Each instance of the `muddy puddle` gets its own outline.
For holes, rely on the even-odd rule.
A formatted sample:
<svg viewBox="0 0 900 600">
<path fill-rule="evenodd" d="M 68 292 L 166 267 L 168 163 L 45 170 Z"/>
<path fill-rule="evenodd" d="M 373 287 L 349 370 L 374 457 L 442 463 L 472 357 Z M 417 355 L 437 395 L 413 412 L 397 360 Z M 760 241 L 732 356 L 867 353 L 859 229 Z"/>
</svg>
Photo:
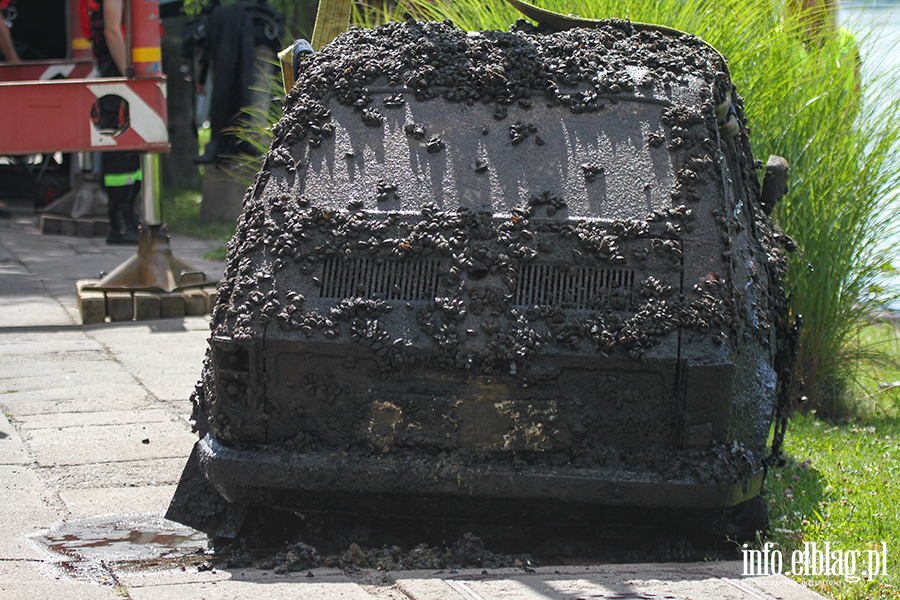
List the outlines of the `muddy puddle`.
<svg viewBox="0 0 900 600">
<path fill-rule="evenodd" d="M 117 584 L 112 568 L 121 571 L 161 570 L 186 567 L 204 563 L 207 538 L 205 534 L 165 519 L 159 512 L 136 515 L 108 515 L 64 521 L 30 535 L 29 539 L 46 554 L 47 564 L 56 577 L 62 575 L 79 580 L 109 585 Z"/>
</svg>

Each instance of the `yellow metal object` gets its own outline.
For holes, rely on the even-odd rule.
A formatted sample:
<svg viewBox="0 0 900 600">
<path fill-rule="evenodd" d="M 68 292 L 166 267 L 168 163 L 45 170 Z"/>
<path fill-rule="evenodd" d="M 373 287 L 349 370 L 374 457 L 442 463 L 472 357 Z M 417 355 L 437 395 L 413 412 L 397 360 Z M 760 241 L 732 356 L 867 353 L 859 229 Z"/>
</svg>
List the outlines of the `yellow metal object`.
<svg viewBox="0 0 900 600">
<path fill-rule="evenodd" d="M 283 83 L 285 94 L 289 93 L 293 87 L 295 82 L 292 63 L 293 51 L 293 44 L 292 44 L 277 54 L 281 67 Z"/>
<path fill-rule="evenodd" d="M 349 26 L 352 2 L 345 0 L 320 0 L 311 44 L 312 48 L 317 52 L 340 34 L 346 31 Z M 283 83 L 285 94 L 289 93 L 295 84 L 295 78 L 293 70 L 293 56 L 294 44 L 278 53 L 278 58 L 281 66 Z"/>
<path fill-rule="evenodd" d="M 351 1 L 345 0 L 320 0 L 318 8 L 314 31 L 311 42 L 313 49 L 318 52 L 321 48 L 329 43 L 340 34 L 347 30 L 350 21 Z"/>
<path fill-rule="evenodd" d="M 72 50 L 91 50 L 91 42 L 82 37 L 80 38 L 72 38 Z"/>
</svg>

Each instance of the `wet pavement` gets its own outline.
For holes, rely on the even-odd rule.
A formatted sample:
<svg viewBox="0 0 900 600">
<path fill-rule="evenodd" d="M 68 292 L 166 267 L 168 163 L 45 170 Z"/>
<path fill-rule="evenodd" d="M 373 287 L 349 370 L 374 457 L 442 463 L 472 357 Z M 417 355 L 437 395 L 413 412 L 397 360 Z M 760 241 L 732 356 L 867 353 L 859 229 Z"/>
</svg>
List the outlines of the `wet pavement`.
<svg viewBox="0 0 900 600">
<path fill-rule="evenodd" d="M 741 577 L 741 562 L 626 565 L 573 565 L 528 569 L 381 572 L 320 569 L 283 575 L 261 569 L 211 569 L 202 535 L 162 518 L 195 438 L 191 432 L 189 396 L 199 376 L 208 333 L 208 316 L 130 323 L 79 325 L 75 281 L 99 276 L 133 255 L 134 248 L 105 246 L 103 240 L 39 234 L 36 217 L 26 203 L 11 203 L 14 218 L 0 221 L 0 516 L 0 600 L 34 598 L 53 600 L 124 598 L 139 600 L 291 598 L 482 599 L 728 599 L 821 598 L 783 576 Z M 201 260 L 217 243 L 172 236 L 172 251 L 217 278 L 224 264 Z"/>
</svg>

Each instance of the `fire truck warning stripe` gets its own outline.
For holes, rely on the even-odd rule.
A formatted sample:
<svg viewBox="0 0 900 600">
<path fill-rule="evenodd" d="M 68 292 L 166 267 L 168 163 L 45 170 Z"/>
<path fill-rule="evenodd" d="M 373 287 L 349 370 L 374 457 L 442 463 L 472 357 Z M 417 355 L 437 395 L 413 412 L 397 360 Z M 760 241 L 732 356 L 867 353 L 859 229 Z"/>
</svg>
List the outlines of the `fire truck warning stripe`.
<svg viewBox="0 0 900 600">
<path fill-rule="evenodd" d="M 161 51 L 160 47 L 137 47 L 132 49 L 132 57 L 134 62 L 161 62 Z"/>
</svg>

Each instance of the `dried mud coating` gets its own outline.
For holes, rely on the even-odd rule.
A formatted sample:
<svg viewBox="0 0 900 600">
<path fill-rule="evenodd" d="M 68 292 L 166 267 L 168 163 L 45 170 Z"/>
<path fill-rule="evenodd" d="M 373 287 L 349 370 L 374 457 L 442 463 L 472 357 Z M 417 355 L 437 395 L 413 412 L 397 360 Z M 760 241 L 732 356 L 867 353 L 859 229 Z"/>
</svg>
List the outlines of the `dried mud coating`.
<svg viewBox="0 0 900 600">
<path fill-rule="evenodd" d="M 197 429 L 230 446 L 262 444 L 287 455 L 339 451 L 348 470 L 372 456 L 390 456 L 410 475 L 462 482 L 488 459 L 513 469 L 526 464 L 548 469 L 549 479 L 588 468 L 652 473 L 660 481 L 689 481 L 698 485 L 739 480 L 761 469 L 777 382 L 794 347 L 783 340 L 788 315 L 782 282 L 786 266 L 777 231 L 760 206 L 758 179 L 746 129 L 730 140 L 720 139 L 715 107 L 731 104 L 743 124 L 743 109 L 720 55 L 695 37 L 634 30 L 628 22 L 610 20 L 593 29 L 546 33 L 520 20 L 509 32 L 464 33 L 450 23 L 396 22 L 373 29 L 352 29 L 303 62 L 261 171 L 246 195 L 211 324 L 214 344 L 194 400 Z M 560 182 L 496 192 L 507 173 L 479 148 L 500 148 L 523 173 L 532 170 L 535 155 L 557 150 L 573 124 L 624 114 L 625 107 L 654 125 L 628 137 L 642 181 L 622 181 L 622 166 L 601 152 L 573 151 Z M 380 146 L 354 147 L 346 141 L 357 129 L 370 136 L 392 133 L 421 171 L 456 160 L 455 181 L 410 182 L 402 169 L 383 168 L 364 190 L 313 185 L 323 165 L 362 181 Z M 447 124 L 416 119 L 420 106 L 463 107 L 479 121 Z M 470 408 L 464 399 L 476 383 L 486 394 L 509 393 L 509 398 Z M 460 186 L 459 195 L 439 208 L 419 192 Z M 721 406 L 713 406 L 702 388 L 704 380 L 730 388 Z M 411 391 L 424 373 L 442 377 L 441 390 Z M 462 181 L 492 189 L 489 200 L 469 198 Z M 628 195 L 628 207 L 586 201 Z M 295 367 L 277 371 L 276 347 Z M 466 432 L 466 422 L 482 423 L 488 434 Z M 381 288 L 367 282 L 374 272 L 386 282 Z M 340 358 L 327 353 L 337 346 L 348 351 Z M 271 370 L 253 383 L 257 368 Z M 544 279 L 569 289 L 553 291 Z"/>
<path fill-rule="evenodd" d="M 272 556 L 256 557 L 252 551 L 238 547 L 230 547 L 218 552 L 214 559 L 215 563 L 226 568 L 236 568 L 255 567 L 280 573 L 304 571 L 320 567 L 337 568 L 352 572 L 361 569 L 374 569 L 380 571 L 415 570 L 438 570 L 472 568 L 492 568 L 514 567 L 529 569 L 533 566 L 533 559 L 527 554 L 513 555 L 495 554 L 485 548 L 482 539 L 467 532 L 452 545 L 435 547 L 422 543 L 406 551 L 394 545 L 380 548 L 369 548 L 352 542 L 342 554 L 323 555 L 315 548 L 303 542 L 287 544 L 283 551 L 277 552 Z"/>
<path fill-rule="evenodd" d="M 337 211 L 316 211 L 315 200 L 286 197 L 262 198 L 261 191 L 273 167 L 292 168 L 293 147 L 309 136 L 314 144 L 333 133 L 323 101 L 327 96 L 358 108 L 364 124 L 379 123 L 380 113 L 373 107 L 366 86 L 385 79 L 420 100 L 440 97 L 451 102 L 513 104 L 528 99 L 562 105 L 574 114 L 601 110 L 611 97 L 674 81 L 687 72 L 706 75 L 713 97 L 724 97 L 727 92 L 718 88 L 715 76 L 722 68 L 720 56 L 691 35 L 675 41 L 657 32 L 635 32 L 627 22 L 611 21 L 603 28 L 542 35 L 522 21 L 511 33 L 488 31 L 474 38 L 446 23 L 411 23 L 389 24 L 374 30 L 354 29 L 302 63 L 300 79 L 286 101 L 285 116 L 273 129 L 274 140 L 262 174 L 253 190 L 229 259 L 229 274 L 224 291 L 256 289 L 248 303 L 221 307 L 215 323 L 228 322 L 228 333 L 240 337 L 244 324 L 258 323 L 258 312 L 285 317 L 284 307 L 296 323 L 296 305 L 271 289 L 271 272 L 288 260 L 314 262 L 343 251 L 344 256 L 362 254 L 394 258 L 430 251 L 456 258 L 470 239 L 473 228 L 479 238 L 495 236 L 506 242 L 521 231 L 562 229 L 564 235 L 574 233 L 598 260 L 616 260 L 619 239 L 651 235 L 653 222 L 665 218 L 664 226 L 676 234 L 693 217 L 691 208 L 676 205 L 681 199 L 689 202 L 701 171 L 683 169 L 672 193 L 676 204 L 669 215 L 649 215 L 645 222 L 616 223 L 613 227 L 584 224 L 572 232 L 569 224 L 528 222 L 543 200 L 536 196 L 511 222 L 485 223 L 484 215 L 428 211 L 429 222 L 396 227 L 391 218 L 369 217 L 356 222 Z M 719 321 L 734 322 L 726 297 L 721 303 L 712 298 L 674 311 L 657 311 L 659 324 L 603 327 L 606 348 L 616 344 L 638 349 L 650 343 L 656 329 L 669 330 L 675 324 L 708 328 Z M 673 150 L 691 140 L 687 127 L 703 123 L 710 116 L 672 108 L 669 115 Z M 507 244 L 497 269 L 515 270 L 517 254 L 534 259 L 531 244 Z M 330 243 L 304 249 L 301 239 L 306 231 L 328 228 L 335 234 Z M 254 261 L 252 274 L 239 267 L 242 258 L 245 262 L 264 240 L 273 263 Z M 307 315 L 301 328 L 332 330 L 330 315 Z M 534 126 L 518 123 L 508 127 L 514 146 L 534 132 Z M 679 260 L 678 238 L 654 251 Z M 582 164 L 585 180 L 594 181 L 604 170 L 595 164 Z M 427 145 L 428 152 L 441 152 L 443 141 L 435 135 Z M 639 66 L 646 71 L 636 86 L 629 69 Z M 406 132 L 420 139 L 425 135 L 421 126 L 411 125 Z M 702 170 L 714 165 L 707 155 L 694 160 Z M 546 214 L 551 217 L 565 201 L 550 202 Z M 570 92 L 566 87 L 587 85 L 594 91 Z M 389 184 L 377 189 L 377 197 L 384 200 Z M 359 209 L 359 199 L 349 200 L 348 208 Z M 473 164 L 476 171 L 487 170 L 477 159 Z M 471 260 L 456 260 L 458 267 L 466 268 Z M 529 349 L 526 343 L 505 358 L 515 358 L 514 352 Z"/>
</svg>

